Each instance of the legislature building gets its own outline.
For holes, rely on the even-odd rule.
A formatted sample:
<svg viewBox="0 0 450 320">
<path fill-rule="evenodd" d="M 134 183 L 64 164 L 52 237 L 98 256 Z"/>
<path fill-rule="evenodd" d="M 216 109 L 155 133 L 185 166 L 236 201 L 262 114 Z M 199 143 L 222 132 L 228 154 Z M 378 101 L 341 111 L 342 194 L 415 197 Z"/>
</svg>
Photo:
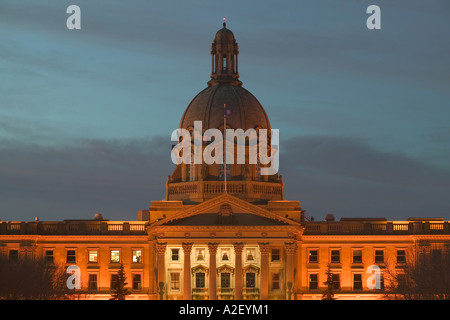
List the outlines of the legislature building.
<svg viewBox="0 0 450 320">
<path fill-rule="evenodd" d="M 111 295 L 111 284 L 120 266 L 123 265 L 130 292 L 126 299 L 319 299 L 326 287 L 327 269 L 332 272 L 334 292 L 337 299 L 381 299 L 385 289 L 385 274 L 388 269 L 398 271 L 419 252 L 438 252 L 449 249 L 450 241 L 450 223 L 440 218 L 410 218 L 405 221 L 390 221 L 384 218 L 342 218 L 338 221 L 330 214 L 322 221 L 312 221 L 306 218 L 299 201 L 284 199 L 284 184 L 281 175 L 261 175 L 262 164 L 182 164 L 177 165 L 167 180 L 165 198 L 160 201 L 152 201 L 149 209 L 138 212 L 138 221 L 109 221 L 98 213 L 90 220 L 36 221 L 0 221 L 0 253 L 11 259 L 26 257 L 43 258 L 47 262 L 66 266 L 77 265 L 81 275 L 81 289 L 88 299 L 109 299 Z M 271 130 L 269 119 L 260 102 L 242 86 L 238 71 L 238 46 L 233 33 L 224 25 L 216 34 L 211 47 L 211 77 L 206 88 L 195 96 L 182 116 L 179 127 L 194 132 L 194 121 L 202 121 L 203 129 L 215 128 L 224 131 L 224 104 L 232 110 L 226 119 L 226 128 L 239 129 Z M 369 271 L 374 264 L 382 270 L 376 288 L 368 287 Z"/>
</svg>

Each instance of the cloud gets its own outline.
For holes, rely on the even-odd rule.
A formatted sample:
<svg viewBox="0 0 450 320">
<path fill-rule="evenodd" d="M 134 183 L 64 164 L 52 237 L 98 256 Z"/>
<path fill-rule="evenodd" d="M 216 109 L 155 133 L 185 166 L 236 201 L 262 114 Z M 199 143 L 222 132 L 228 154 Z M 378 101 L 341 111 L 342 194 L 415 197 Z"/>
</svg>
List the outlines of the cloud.
<svg viewBox="0 0 450 320">
<path fill-rule="evenodd" d="M 1 204 L 0 220 L 32 220 L 36 215 L 42 220 L 53 220 L 91 218 L 98 211 L 110 220 L 137 220 L 137 210 L 147 209 L 151 201 L 164 199 L 166 178 L 175 169 L 170 159 L 171 140 L 159 136 L 150 138 L 119 140 L 102 140 L 98 139 L 74 141 L 57 147 L 53 146 L 10 144 L 0 150 L 0 200 Z M 448 219 L 450 211 L 448 192 L 450 188 L 450 173 L 397 153 L 387 153 L 381 152 L 358 140 L 343 137 L 321 136 L 299 136 L 281 142 L 280 173 L 284 178 L 286 199 L 299 201 L 308 214 L 320 219 L 327 213 L 333 213 L 338 217 L 384 217 L 394 220 L 402 220 L 412 216 L 439 216 Z"/>
<path fill-rule="evenodd" d="M 408 157 L 399 152 L 395 153 L 382 152 L 356 139 L 342 137 L 322 136 L 303 136 L 289 139 L 281 142 L 280 172 L 285 178 L 286 185 L 285 190 L 287 197 L 300 200 L 304 208 L 313 215 L 324 216 L 329 211 L 340 216 L 365 217 L 371 216 L 392 219 L 405 219 L 412 216 L 433 216 L 448 217 L 450 213 L 450 201 L 447 194 L 450 189 L 450 172 Z"/>
<path fill-rule="evenodd" d="M 165 194 L 165 182 L 168 174 L 172 172 L 173 166 L 170 160 L 170 142 L 160 137 L 155 138 L 116 141 L 96 140 L 84 140 L 57 147 L 50 147 L 35 145 L 18 145 L 0 150 L 0 200 L 2 204 L 0 220 L 28 220 L 38 216 L 43 220 L 53 220 L 91 218 L 95 212 L 102 212 L 104 217 L 114 220 L 137 220 L 137 211 L 148 208 L 151 200 L 161 200 Z"/>
</svg>

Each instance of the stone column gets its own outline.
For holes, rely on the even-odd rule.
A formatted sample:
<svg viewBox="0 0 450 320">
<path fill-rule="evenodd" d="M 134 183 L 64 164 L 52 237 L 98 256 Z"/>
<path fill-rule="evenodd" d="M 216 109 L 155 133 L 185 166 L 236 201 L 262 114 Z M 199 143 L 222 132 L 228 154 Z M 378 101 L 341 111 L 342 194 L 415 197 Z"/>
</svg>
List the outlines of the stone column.
<svg viewBox="0 0 450 320">
<path fill-rule="evenodd" d="M 242 253 L 244 245 L 243 243 L 234 243 L 235 259 L 235 300 L 242 300 L 243 277 L 242 258 Z"/>
<path fill-rule="evenodd" d="M 191 298 L 191 259 L 190 255 L 192 250 L 192 247 L 193 243 L 184 243 L 183 241 L 182 246 L 184 254 L 184 262 L 183 283 L 183 299 L 186 300 L 190 300 Z"/>
<path fill-rule="evenodd" d="M 163 243 L 157 242 L 155 245 L 155 247 L 157 255 L 157 273 L 158 275 L 157 282 L 158 280 L 157 287 L 159 291 L 159 286 L 161 282 L 165 284 L 165 253 L 167 245 L 167 243 Z"/>
<path fill-rule="evenodd" d="M 259 246 L 261 254 L 261 262 L 260 283 L 260 299 L 262 300 L 266 300 L 268 299 L 269 289 L 269 249 L 270 251 L 269 243 L 259 243 Z"/>
<path fill-rule="evenodd" d="M 218 243 L 208 243 L 209 255 L 209 271 L 209 300 L 216 300 L 216 254 L 218 246 Z"/>
<path fill-rule="evenodd" d="M 286 263 L 286 284 L 288 288 L 285 289 L 289 289 L 289 283 L 290 281 L 292 290 L 294 290 L 294 259 L 297 248 L 297 246 L 295 242 L 285 242 Z M 290 298 L 290 294 L 288 293 L 288 294 Z"/>
</svg>

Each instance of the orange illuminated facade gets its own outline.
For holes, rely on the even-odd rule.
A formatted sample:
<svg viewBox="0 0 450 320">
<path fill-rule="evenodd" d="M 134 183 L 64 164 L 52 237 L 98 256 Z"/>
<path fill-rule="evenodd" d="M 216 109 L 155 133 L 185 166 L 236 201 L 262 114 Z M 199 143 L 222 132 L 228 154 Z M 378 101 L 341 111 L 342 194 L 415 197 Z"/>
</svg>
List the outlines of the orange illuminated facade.
<svg viewBox="0 0 450 320">
<path fill-rule="evenodd" d="M 221 299 L 320 299 L 325 288 L 326 272 L 328 266 L 333 274 L 336 299 L 379 299 L 383 297 L 385 281 L 383 275 L 388 269 L 399 270 L 420 251 L 448 250 L 450 246 L 450 223 L 439 218 L 411 218 L 406 221 L 389 221 L 383 218 L 343 218 L 337 221 L 329 214 L 324 221 L 307 221 L 299 201 L 285 200 L 283 178 L 277 174 L 265 176 L 260 173 L 262 165 L 258 164 L 178 164 L 167 180 L 165 200 L 152 202 L 149 209 L 138 212 L 138 221 L 110 221 L 97 214 L 93 220 L 36 221 L 24 222 L 14 221 L 0 222 L 0 253 L 14 259 L 22 257 L 40 257 L 51 263 L 67 266 L 74 265 L 80 267 L 82 290 L 88 299 L 109 299 L 111 295 L 111 281 L 122 263 L 130 291 L 129 299 Z M 204 130 L 211 128 L 224 129 L 223 104 L 230 107 L 233 113 L 227 120 L 227 128 L 240 129 L 271 129 L 269 118 L 258 100 L 242 86 L 238 71 L 238 46 L 233 34 L 224 24 L 223 28 L 218 31 L 211 46 L 212 67 L 209 85 L 193 99 L 182 116 L 179 127 L 190 131 L 194 130 L 194 121 L 202 121 Z M 381 269 L 380 285 L 378 289 L 368 289 L 367 280 L 372 274 L 368 271 L 373 264 Z"/>
</svg>

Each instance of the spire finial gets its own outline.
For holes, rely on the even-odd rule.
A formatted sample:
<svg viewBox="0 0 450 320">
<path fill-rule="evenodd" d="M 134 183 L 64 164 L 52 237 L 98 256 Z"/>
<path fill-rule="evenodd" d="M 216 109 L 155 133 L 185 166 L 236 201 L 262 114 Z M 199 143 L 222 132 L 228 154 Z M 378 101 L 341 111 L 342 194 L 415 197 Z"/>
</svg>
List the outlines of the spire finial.
<svg viewBox="0 0 450 320">
<path fill-rule="evenodd" d="M 226 19 L 224 16 L 223 21 L 223 26 L 225 29 L 226 25 Z"/>
</svg>

